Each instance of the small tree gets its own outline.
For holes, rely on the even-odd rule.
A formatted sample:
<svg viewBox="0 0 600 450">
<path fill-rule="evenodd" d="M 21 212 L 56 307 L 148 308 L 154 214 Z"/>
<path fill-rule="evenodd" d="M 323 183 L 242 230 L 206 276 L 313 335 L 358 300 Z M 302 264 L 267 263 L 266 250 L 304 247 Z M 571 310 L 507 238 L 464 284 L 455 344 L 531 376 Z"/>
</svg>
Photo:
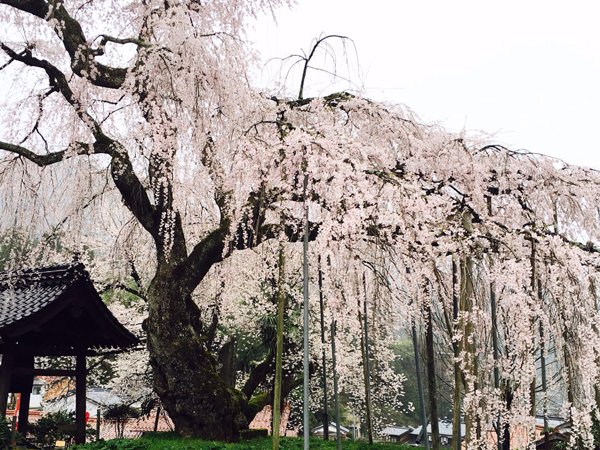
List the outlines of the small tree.
<svg viewBox="0 0 600 450">
<path fill-rule="evenodd" d="M 139 410 L 127 404 L 116 404 L 112 405 L 109 405 L 104 413 L 104 419 L 114 424 L 117 439 L 118 438 L 123 438 L 125 426 L 130 419 L 134 419 L 140 416 Z"/>
</svg>

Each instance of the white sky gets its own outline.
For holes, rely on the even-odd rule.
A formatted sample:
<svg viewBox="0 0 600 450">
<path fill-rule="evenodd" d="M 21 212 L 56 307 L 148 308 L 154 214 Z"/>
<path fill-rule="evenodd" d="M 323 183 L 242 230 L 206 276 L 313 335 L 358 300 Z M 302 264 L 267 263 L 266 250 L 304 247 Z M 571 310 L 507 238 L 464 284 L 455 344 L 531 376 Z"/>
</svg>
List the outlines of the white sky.
<svg viewBox="0 0 600 450">
<path fill-rule="evenodd" d="M 270 59 L 309 51 L 312 40 L 324 34 L 340 34 L 352 38 L 356 49 L 350 45 L 347 61 L 341 45 L 331 41 L 335 49 L 338 73 L 352 79 L 355 90 L 360 89 L 372 99 L 406 104 L 426 122 L 441 122 L 449 130 L 483 131 L 495 134 L 495 141 L 516 149 L 522 148 L 559 157 L 570 163 L 600 168 L 600 141 L 597 136 L 600 126 L 600 1 L 572 0 L 568 2 L 529 0 L 368 0 L 300 0 L 292 10 L 277 10 L 277 25 L 270 16 L 261 17 L 248 37 L 256 43 L 264 62 Z M 319 95 L 350 88 L 347 82 L 333 86 L 331 78 L 312 70 L 308 84 L 312 88 L 304 96 Z M 280 60 L 264 64 L 261 83 L 272 88 L 278 80 L 277 73 L 288 74 L 287 66 L 282 72 Z M 333 70 L 332 59 L 315 59 L 315 67 Z M 300 78 L 298 74 L 289 76 L 286 83 L 296 93 Z"/>
</svg>

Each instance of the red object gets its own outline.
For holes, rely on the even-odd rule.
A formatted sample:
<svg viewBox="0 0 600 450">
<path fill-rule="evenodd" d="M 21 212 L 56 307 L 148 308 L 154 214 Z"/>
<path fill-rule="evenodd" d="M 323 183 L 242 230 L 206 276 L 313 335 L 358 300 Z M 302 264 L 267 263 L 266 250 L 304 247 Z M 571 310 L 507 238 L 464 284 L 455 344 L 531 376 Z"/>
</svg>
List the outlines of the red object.
<svg viewBox="0 0 600 450">
<path fill-rule="evenodd" d="M 16 421 L 15 422 L 17 430 L 18 430 L 18 421 L 20 405 L 21 398 L 21 394 L 19 392 L 17 399 L 14 415 L 16 417 Z"/>
<path fill-rule="evenodd" d="M 86 411 L 85 418 L 85 423 L 89 423 L 88 422 L 89 419 L 90 413 Z"/>
</svg>

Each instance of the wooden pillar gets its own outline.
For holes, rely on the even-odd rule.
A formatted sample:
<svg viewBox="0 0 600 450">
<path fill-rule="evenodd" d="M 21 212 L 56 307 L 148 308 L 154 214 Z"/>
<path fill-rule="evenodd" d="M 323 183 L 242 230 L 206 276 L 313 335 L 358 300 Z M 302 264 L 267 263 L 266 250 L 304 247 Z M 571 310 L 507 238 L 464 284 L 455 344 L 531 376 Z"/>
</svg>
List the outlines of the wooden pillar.
<svg viewBox="0 0 600 450">
<path fill-rule="evenodd" d="M 22 389 L 20 400 L 20 405 L 18 419 L 18 430 L 21 434 L 21 435 L 26 437 L 28 428 L 28 424 L 30 403 L 30 399 L 33 386 L 33 377 L 29 377 L 27 381 Z"/>
<path fill-rule="evenodd" d="M 2 363 L 0 366 L 0 416 L 6 416 L 6 409 L 7 405 L 8 397 L 14 364 L 14 352 L 7 349 L 2 356 Z"/>
<path fill-rule="evenodd" d="M 86 358 L 84 354 L 78 354 L 76 358 L 76 426 L 77 426 L 75 438 L 76 444 L 81 444 L 85 443 L 86 431 L 86 425 L 85 421 L 86 415 Z"/>
</svg>

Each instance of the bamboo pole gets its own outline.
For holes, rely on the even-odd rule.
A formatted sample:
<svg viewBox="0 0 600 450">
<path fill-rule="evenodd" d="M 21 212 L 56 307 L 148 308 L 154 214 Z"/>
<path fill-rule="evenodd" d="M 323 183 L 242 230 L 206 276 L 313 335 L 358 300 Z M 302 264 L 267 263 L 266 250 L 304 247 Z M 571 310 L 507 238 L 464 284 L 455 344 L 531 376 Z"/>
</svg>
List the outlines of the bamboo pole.
<svg viewBox="0 0 600 450">
<path fill-rule="evenodd" d="M 306 194 L 308 183 L 308 174 L 304 174 L 303 191 L 305 215 L 305 229 L 303 243 L 303 302 L 304 312 L 303 316 L 304 334 L 304 346 L 303 395 L 303 408 L 304 450 L 309 450 L 309 401 L 308 397 L 309 383 L 309 335 L 308 331 L 309 319 L 309 282 L 308 261 L 309 215 L 308 204 L 306 200 Z"/>
<path fill-rule="evenodd" d="M 331 327 L 332 356 L 332 365 L 334 388 L 334 398 L 336 421 L 336 433 L 337 449 L 341 450 L 341 440 L 340 417 L 339 403 L 338 390 L 338 382 L 336 362 L 336 353 L 335 340 L 336 324 L 335 320 L 332 320 Z"/>
<path fill-rule="evenodd" d="M 285 260 L 283 245 L 279 251 L 279 267 L 277 297 L 277 320 L 276 343 L 276 363 L 274 393 L 272 421 L 272 446 L 273 450 L 279 450 L 280 435 L 281 403 L 282 367 L 283 339 L 285 298 L 283 287 L 285 272 L 284 266 Z"/>
<path fill-rule="evenodd" d="M 496 390 L 499 390 L 499 379 L 498 356 L 497 324 L 496 296 L 495 293 L 494 285 L 493 281 L 490 285 L 490 292 L 492 320 L 492 340 L 493 346 L 494 368 L 494 382 Z M 501 450 L 501 414 L 499 410 L 497 420 L 497 446 L 498 450 Z"/>
<path fill-rule="evenodd" d="M 322 350 L 322 377 L 324 402 L 323 421 L 323 429 L 324 433 L 323 437 L 324 441 L 329 439 L 329 425 L 328 402 L 327 379 L 326 365 L 325 336 L 324 313 L 324 302 L 322 288 L 322 271 L 320 265 L 319 267 L 318 281 L 319 285 L 320 313 L 321 334 Z M 319 255 L 319 265 L 321 260 Z"/>
<path fill-rule="evenodd" d="M 461 450 L 461 431 L 460 408 L 461 382 L 461 377 L 460 366 L 458 362 L 459 349 L 458 348 L 458 342 L 453 340 L 452 344 L 455 361 L 454 364 L 454 380 L 455 384 L 453 400 L 453 421 L 452 444 L 452 450 Z M 459 311 L 459 300 L 457 292 L 458 282 L 458 268 L 455 260 L 452 256 L 452 277 L 453 299 L 453 310 L 454 332 L 457 332 Z"/>
<path fill-rule="evenodd" d="M 413 319 L 412 330 L 413 342 L 415 358 L 415 362 L 417 378 L 419 397 L 420 404 L 421 408 L 420 415 L 422 427 L 422 434 L 424 437 L 424 441 L 423 445 L 425 450 L 429 450 L 429 441 L 427 431 L 427 424 L 425 408 L 423 389 L 421 377 L 420 363 L 419 359 L 416 327 Z"/>
<path fill-rule="evenodd" d="M 365 374 L 364 376 L 365 380 L 365 387 L 366 407 L 367 419 L 368 441 L 369 445 L 373 445 L 373 429 L 372 424 L 371 403 L 370 380 L 370 367 L 369 348 L 368 325 L 367 293 L 366 288 L 366 281 L 363 273 L 363 281 L 365 298 L 364 305 L 364 326 L 365 348 L 365 368 L 364 366 Z"/>
</svg>

